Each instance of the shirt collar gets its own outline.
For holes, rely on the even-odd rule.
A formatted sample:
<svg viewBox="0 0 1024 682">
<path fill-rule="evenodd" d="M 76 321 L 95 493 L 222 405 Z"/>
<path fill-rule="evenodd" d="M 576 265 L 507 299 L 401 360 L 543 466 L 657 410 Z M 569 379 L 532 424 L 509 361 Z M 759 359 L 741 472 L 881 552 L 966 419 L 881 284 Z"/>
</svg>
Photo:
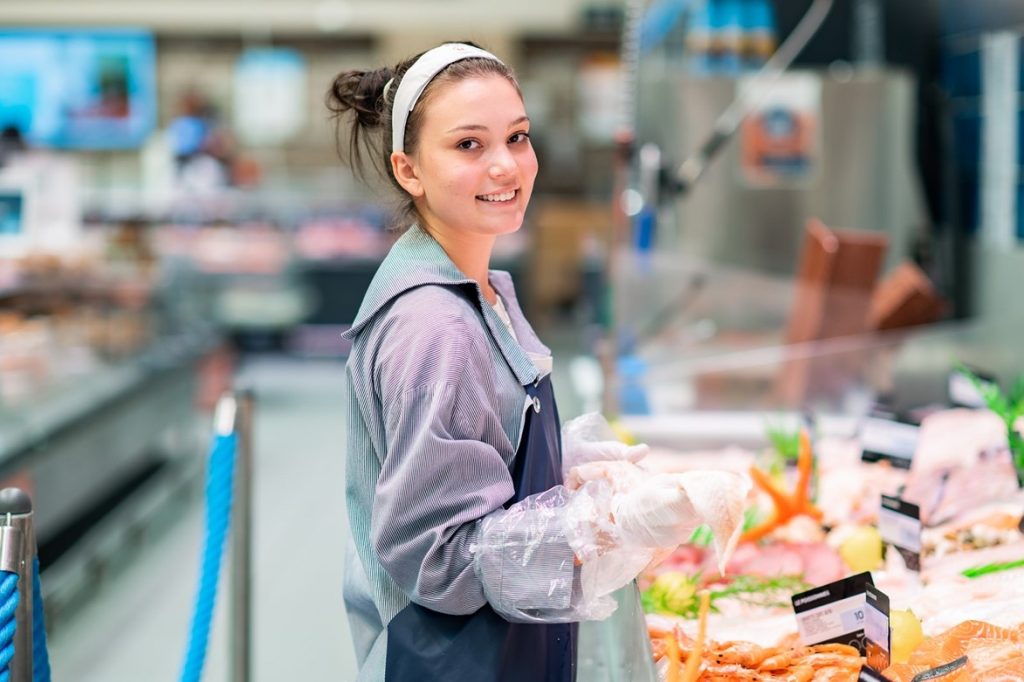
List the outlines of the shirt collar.
<svg viewBox="0 0 1024 682">
<path fill-rule="evenodd" d="M 526 352 L 501 323 L 494 324 L 497 316 L 484 299 L 477 283 L 456 267 L 439 243 L 415 223 L 394 244 L 374 276 L 352 325 L 342 336 L 353 341 L 391 301 L 407 291 L 425 285 L 440 285 L 471 290 L 491 334 L 513 372 L 521 384 L 533 383 L 539 379 L 538 371 Z M 511 278 L 505 272 L 491 271 L 493 284 L 508 306 L 512 295 Z"/>
</svg>

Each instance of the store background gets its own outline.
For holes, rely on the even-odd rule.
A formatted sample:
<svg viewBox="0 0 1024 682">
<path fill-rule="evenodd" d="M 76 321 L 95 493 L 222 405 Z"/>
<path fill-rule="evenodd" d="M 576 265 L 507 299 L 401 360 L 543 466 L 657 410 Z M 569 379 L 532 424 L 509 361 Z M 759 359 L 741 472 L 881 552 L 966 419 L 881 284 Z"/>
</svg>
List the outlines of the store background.
<svg viewBox="0 0 1024 682">
<path fill-rule="evenodd" d="M 78 680 L 172 679 L 184 646 L 200 538 L 202 461 L 214 400 L 233 381 L 257 389 L 256 678 L 351 679 L 355 671 L 340 594 L 344 539 L 342 373 L 345 349 L 339 339 L 390 240 L 390 197 L 356 182 L 338 160 L 322 97 L 336 72 L 394 61 L 446 39 L 472 39 L 508 59 L 518 72 L 531 117 L 542 171 L 523 232 L 501 244 L 495 261 L 513 272 L 530 319 L 553 348 L 563 417 L 606 404 L 626 412 L 713 403 L 760 382 L 746 376 L 731 390 L 717 376 L 647 382 L 665 357 L 709 358 L 771 346 L 783 339 L 794 297 L 805 220 L 817 216 L 833 227 L 881 231 L 891 236 L 889 265 L 913 260 L 945 302 L 941 324 L 960 319 L 1005 323 L 1019 320 L 1024 228 L 1020 96 L 1024 88 L 1024 7 L 1012 0 L 839 1 L 793 67 L 839 89 L 851 78 L 893 78 L 898 106 L 875 112 L 896 143 L 863 167 L 845 155 L 872 143 L 870 125 L 854 140 L 823 109 L 821 161 L 843 169 L 853 181 L 802 188 L 803 198 L 740 187 L 736 140 L 687 196 L 664 195 L 654 208 L 658 228 L 650 240 L 622 228 L 614 211 L 617 126 L 621 123 L 623 6 L 619 3 L 527 0 L 512 4 L 442 1 L 81 2 L 57 0 L 0 4 L 0 125 L 26 121 L 23 82 L 41 63 L 2 45 L 25 29 L 46 40 L 131 29 L 154 51 L 120 68 L 153 86 L 141 133 L 114 143 L 102 132 L 61 139 L 2 140 L 0 179 L 0 478 L 34 492 L 57 677 Z M 694 51 L 692 37 L 676 23 L 642 59 L 637 78 L 637 141 L 660 141 L 667 166 L 680 163 L 731 97 L 744 65 Z M 785 40 L 811 2 L 775 0 L 772 37 Z M 996 32 L 1019 58 L 988 67 L 985 49 Z M 222 622 L 211 650 L 210 679 L 224 679 Z M 879 224 L 846 223 L 873 202 Z M 648 18 L 684 3 L 668 1 L 645 6 Z M 1001 82 L 994 73 L 1008 64 L 1018 69 Z M 996 372 L 1020 372 L 1012 359 Z"/>
</svg>

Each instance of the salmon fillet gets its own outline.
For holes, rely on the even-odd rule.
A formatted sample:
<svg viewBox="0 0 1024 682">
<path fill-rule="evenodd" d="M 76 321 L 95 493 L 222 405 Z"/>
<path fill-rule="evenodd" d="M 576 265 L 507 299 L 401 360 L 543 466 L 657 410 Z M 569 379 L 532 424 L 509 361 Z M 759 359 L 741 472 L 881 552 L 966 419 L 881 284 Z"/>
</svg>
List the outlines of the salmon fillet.
<svg viewBox="0 0 1024 682">
<path fill-rule="evenodd" d="M 937 636 L 922 643 L 912 654 L 908 663 L 892 665 L 883 673 L 894 682 L 911 682 L 915 675 L 938 667 L 966 656 L 968 664 L 936 680 L 943 682 L 954 682 L 980 680 L 996 682 L 1024 681 L 1024 626 L 1013 629 L 1003 628 L 979 621 L 969 620 L 959 624 Z"/>
</svg>

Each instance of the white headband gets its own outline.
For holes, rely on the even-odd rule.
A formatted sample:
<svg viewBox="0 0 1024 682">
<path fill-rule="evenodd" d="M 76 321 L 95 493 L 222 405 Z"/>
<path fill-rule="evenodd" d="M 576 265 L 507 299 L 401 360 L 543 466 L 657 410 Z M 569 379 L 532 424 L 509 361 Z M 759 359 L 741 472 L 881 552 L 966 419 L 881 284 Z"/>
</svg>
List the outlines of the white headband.
<svg viewBox="0 0 1024 682">
<path fill-rule="evenodd" d="M 395 95 L 392 108 L 392 151 L 404 151 L 404 136 L 408 117 L 425 89 L 432 79 L 450 64 L 470 58 L 485 58 L 504 64 L 496 56 L 482 49 L 460 43 L 445 43 L 424 53 L 405 73 L 400 82 Z"/>
</svg>

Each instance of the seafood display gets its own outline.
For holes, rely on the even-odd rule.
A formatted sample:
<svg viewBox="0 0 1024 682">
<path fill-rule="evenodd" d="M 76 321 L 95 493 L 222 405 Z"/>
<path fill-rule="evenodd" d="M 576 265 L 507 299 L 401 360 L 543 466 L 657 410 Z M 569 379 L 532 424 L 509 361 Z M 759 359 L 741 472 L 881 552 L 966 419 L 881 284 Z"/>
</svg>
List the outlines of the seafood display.
<svg viewBox="0 0 1024 682">
<path fill-rule="evenodd" d="M 723 460 L 732 471 L 744 470 L 753 482 L 741 540 L 722 570 L 717 566 L 707 533 L 699 530 L 685 543 L 640 579 L 653 654 L 661 680 L 856 680 L 866 660 L 857 646 L 801 640 L 791 600 L 793 595 L 869 570 L 877 588 L 889 597 L 890 666 L 873 674 L 893 682 L 975 680 L 1024 680 L 1024 493 L 1018 485 L 1008 451 L 1000 446 L 998 425 L 983 411 L 952 410 L 927 417 L 909 471 L 883 462 L 864 462 L 856 442 L 822 439 L 813 450 L 809 434 L 801 432 L 796 452 L 780 466 L 761 455 L 731 449 Z M 878 527 L 882 494 L 901 498 L 920 510 L 915 564 L 884 542 Z M 652 465 L 663 471 L 686 471 L 688 457 L 660 454 Z M 715 461 L 707 452 L 698 461 Z"/>
<path fill-rule="evenodd" d="M 689 680 L 704 682 L 723 682 L 727 680 L 743 680 L 801 682 L 819 681 L 823 682 L 855 680 L 863 662 L 860 652 L 852 646 L 841 644 L 824 644 L 811 646 L 787 645 L 764 647 L 749 642 L 733 641 L 720 643 L 712 640 L 700 641 L 703 628 L 693 640 L 678 627 L 664 628 L 652 623 L 648 626 L 655 662 L 662 680 Z M 681 676 L 677 671 L 684 665 L 693 672 L 690 677 Z"/>
<path fill-rule="evenodd" d="M 893 664 L 882 673 L 893 682 L 911 682 L 916 679 L 939 679 L 945 682 L 952 682 L 980 680 L 1024 680 L 1024 627 L 1020 626 L 1014 629 L 1000 628 L 984 622 L 971 620 L 965 621 L 934 637 L 923 641 L 910 655 L 908 662 Z M 923 678 L 917 676 L 946 667 L 946 674 Z"/>
</svg>

